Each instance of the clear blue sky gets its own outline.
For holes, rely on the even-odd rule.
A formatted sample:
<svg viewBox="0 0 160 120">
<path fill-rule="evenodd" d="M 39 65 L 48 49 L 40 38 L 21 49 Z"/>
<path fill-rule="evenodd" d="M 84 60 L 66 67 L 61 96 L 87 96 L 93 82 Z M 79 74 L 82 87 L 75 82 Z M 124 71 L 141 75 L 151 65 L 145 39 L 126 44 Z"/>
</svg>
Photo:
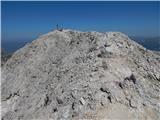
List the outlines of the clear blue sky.
<svg viewBox="0 0 160 120">
<path fill-rule="evenodd" d="M 58 24 L 65 28 L 74 29 L 85 31 L 102 31 L 100 32 L 109 31 L 119 31 L 128 34 L 129 36 L 148 37 L 155 37 L 160 35 L 160 2 L 112 2 L 70 2 L 53 2 L 55 1 L 47 2 L 35 2 L 31 1 L 26 2 L 22 1 L 20 2 L 2 2 L 2 40 L 19 40 L 34 39 L 40 35 L 48 32 L 55 28 L 56 24 Z"/>
</svg>

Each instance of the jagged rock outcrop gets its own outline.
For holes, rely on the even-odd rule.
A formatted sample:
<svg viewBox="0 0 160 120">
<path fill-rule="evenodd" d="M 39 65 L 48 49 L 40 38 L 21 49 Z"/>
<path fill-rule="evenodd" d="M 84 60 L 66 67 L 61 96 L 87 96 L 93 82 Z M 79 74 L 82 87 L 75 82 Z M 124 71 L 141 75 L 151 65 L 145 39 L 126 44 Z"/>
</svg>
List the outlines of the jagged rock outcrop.
<svg viewBox="0 0 160 120">
<path fill-rule="evenodd" d="M 146 49 L 130 39 L 124 34 L 117 32 L 97 33 L 99 32 L 83 32 L 68 30 L 59 31 L 55 30 L 40 37 L 36 40 L 15 52 L 2 68 L 2 84 L 1 88 L 2 92 L 1 96 L 2 106 L 2 116 L 3 120 L 11 120 L 15 119 L 30 120 L 32 119 L 45 120 L 51 119 L 56 120 L 67 120 L 90 119 L 96 120 L 107 119 L 136 119 L 141 120 L 146 119 L 151 120 L 156 120 L 160 119 L 160 56 L 155 54 L 151 51 Z"/>
</svg>

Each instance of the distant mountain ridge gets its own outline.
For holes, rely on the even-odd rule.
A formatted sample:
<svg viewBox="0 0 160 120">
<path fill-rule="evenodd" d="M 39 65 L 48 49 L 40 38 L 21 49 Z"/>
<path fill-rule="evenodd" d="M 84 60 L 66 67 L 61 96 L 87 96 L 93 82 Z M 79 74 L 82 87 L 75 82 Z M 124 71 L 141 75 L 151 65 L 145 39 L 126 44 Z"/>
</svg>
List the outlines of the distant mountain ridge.
<svg viewBox="0 0 160 120">
<path fill-rule="evenodd" d="M 143 37 L 135 37 L 131 36 L 130 38 L 135 41 L 137 42 L 146 48 L 150 50 L 160 51 L 160 37 L 147 37 L 149 38 Z M 29 39 L 30 40 L 25 39 L 27 40 L 23 40 L 7 41 L 3 41 L 2 39 L 2 48 L 4 48 L 7 54 L 8 53 L 12 53 L 19 49 L 28 43 L 29 43 L 33 40 Z"/>
<path fill-rule="evenodd" d="M 28 43 L 29 43 L 34 39 L 20 39 L 18 40 L 2 40 L 1 43 L 2 48 L 6 51 L 5 52 L 9 54 L 14 52 L 19 49 L 23 47 Z"/>
<path fill-rule="evenodd" d="M 6 53 L 4 49 L 1 49 L 1 66 L 2 66 L 6 63 L 4 62 L 8 62 L 7 61 L 11 56 L 13 54 L 10 54 Z"/>
<path fill-rule="evenodd" d="M 147 37 L 149 38 L 143 37 L 131 37 L 131 39 L 137 42 L 146 48 L 150 50 L 160 51 L 160 37 Z"/>
</svg>

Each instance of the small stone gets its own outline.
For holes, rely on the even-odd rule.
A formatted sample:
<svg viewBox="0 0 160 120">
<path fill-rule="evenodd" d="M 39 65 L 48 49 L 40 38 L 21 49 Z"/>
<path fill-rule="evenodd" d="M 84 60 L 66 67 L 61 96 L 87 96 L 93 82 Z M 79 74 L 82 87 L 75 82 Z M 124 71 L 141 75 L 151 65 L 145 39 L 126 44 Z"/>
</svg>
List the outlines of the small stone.
<svg viewBox="0 0 160 120">
<path fill-rule="evenodd" d="M 126 77 L 124 80 L 132 81 L 135 85 L 136 83 L 136 79 L 134 75 L 132 73 L 130 77 Z"/>
<path fill-rule="evenodd" d="M 141 105 L 146 106 L 146 104 L 144 103 Z"/>
<path fill-rule="evenodd" d="M 58 104 L 63 104 L 63 101 L 59 98 L 57 97 L 56 99 Z"/>
<path fill-rule="evenodd" d="M 112 102 L 112 100 L 110 95 L 107 97 L 110 102 L 111 104 Z"/>
<path fill-rule="evenodd" d="M 131 79 L 133 83 L 136 84 L 136 79 L 134 75 L 132 74 L 130 77 L 130 81 Z"/>
<path fill-rule="evenodd" d="M 137 108 L 137 102 L 135 100 L 131 99 L 130 98 L 129 103 L 130 107 L 135 108 Z"/>
<path fill-rule="evenodd" d="M 59 110 L 57 108 L 53 108 L 53 112 L 57 112 Z"/>
<path fill-rule="evenodd" d="M 104 61 L 102 61 L 102 68 L 105 70 L 107 70 L 108 66 L 106 62 Z"/>
<path fill-rule="evenodd" d="M 123 85 L 120 81 L 119 84 L 118 84 L 121 89 L 123 89 Z"/>
<path fill-rule="evenodd" d="M 75 110 L 75 103 L 72 103 L 72 109 Z"/>
<path fill-rule="evenodd" d="M 107 87 L 103 86 L 100 88 L 101 91 L 106 93 L 109 94 L 110 92 L 110 91 Z"/>
<path fill-rule="evenodd" d="M 47 106 L 50 102 L 48 95 L 47 94 L 44 100 L 44 106 Z"/>
<path fill-rule="evenodd" d="M 86 104 L 85 103 L 85 101 L 83 97 L 79 100 L 82 105 Z"/>
</svg>

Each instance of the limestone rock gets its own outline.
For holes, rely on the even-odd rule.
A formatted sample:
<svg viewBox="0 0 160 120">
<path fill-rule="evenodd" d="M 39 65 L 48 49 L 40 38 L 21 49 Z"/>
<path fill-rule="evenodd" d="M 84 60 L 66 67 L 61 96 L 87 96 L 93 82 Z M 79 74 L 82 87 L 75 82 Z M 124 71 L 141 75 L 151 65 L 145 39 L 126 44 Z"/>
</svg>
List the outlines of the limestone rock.
<svg viewBox="0 0 160 120">
<path fill-rule="evenodd" d="M 160 119 L 160 60 L 160 56 L 151 51 L 146 49 L 123 34 L 119 32 L 109 32 L 105 33 L 93 32 L 83 32 L 71 30 L 63 30 L 61 31 L 55 30 L 39 37 L 38 39 L 16 51 L 8 61 L 3 65 L 2 69 L 1 102 L 3 120 L 29 120 L 33 119 L 54 120 L 66 120 L 91 119 L 95 120 L 108 119 L 121 119 L 156 120 Z"/>
</svg>

